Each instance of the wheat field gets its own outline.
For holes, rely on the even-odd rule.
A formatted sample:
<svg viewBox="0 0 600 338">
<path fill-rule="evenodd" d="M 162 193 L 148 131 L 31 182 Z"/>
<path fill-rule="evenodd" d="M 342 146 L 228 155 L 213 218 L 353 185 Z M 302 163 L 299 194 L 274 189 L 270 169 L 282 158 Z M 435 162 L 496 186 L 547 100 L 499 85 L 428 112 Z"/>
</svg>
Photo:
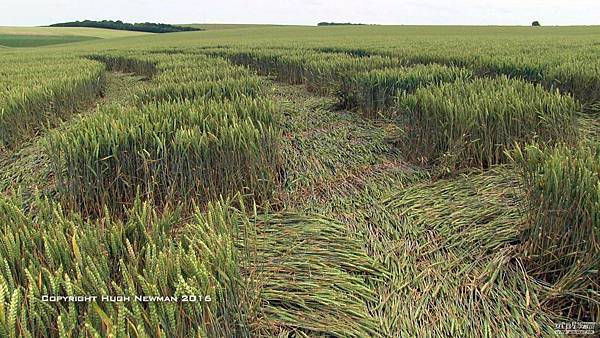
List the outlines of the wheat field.
<svg viewBox="0 0 600 338">
<path fill-rule="evenodd" d="M 98 39 L 34 47 L 0 49 L 0 337 L 560 337 L 560 322 L 600 322 L 600 51 L 598 27 L 357 26 L 323 27 L 251 25 L 201 25 L 206 31 L 163 34 L 108 34 L 96 29 L 0 28 L 0 34 L 94 36 Z"/>
</svg>

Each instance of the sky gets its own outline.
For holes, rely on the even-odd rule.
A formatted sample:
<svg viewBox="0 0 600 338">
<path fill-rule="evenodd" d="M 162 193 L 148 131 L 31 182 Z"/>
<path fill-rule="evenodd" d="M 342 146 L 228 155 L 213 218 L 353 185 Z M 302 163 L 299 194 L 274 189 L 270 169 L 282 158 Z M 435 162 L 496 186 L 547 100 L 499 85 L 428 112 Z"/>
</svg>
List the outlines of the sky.
<svg viewBox="0 0 600 338">
<path fill-rule="evenodd" d="M 34 26 L 69 21 L 88 19 L 94 20 L 111 19 L 129 22 L 194 23 L 259 23 L 313 25 L 322 21 L 348 22 L 374 24 L 435 25 L 530 25 L 535 19 L 545 25 L 600 25 L 600 0 L 414 0 L 256 0 L 252 1 L 232 0 L 29 0 L 0 0 L 0 26 Z"/>
</svg>

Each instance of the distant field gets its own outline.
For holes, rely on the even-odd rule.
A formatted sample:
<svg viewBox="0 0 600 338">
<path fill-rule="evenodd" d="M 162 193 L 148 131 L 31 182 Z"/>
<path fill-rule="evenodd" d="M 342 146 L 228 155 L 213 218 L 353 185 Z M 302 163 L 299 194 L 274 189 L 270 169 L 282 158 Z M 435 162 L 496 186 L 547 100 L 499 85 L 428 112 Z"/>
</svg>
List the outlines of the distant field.
<svg viewBox="0 0 600 338">
<path fill-rule="evenodd" d="M 99 39 L 97 37 L 85 36 L 58 36 L 49 35 L 51 36 L 39 35 L 14 35 L 0 34 L 0 46 L 9 47 L 36 47 L 43 46 L 76 42 Z"/>
<path fill-rule="evenodd" d="M 106 29 L 90 28 L 50 27 L 0 27 L 0 46 L 7 47 L 36 47 L 77 42 L 100 39 L 105 39 L 145 35 L 150 33 L 127 31 L 123 31 Z"/>
<path fill-rule="evenodd" d="M 260 24 L 182 24 L 178 26 L 192 27 L 207 30 L 221 30 L 240 29 L 257 28 L 261 28 L 278 27 L 278 25 Z"/>
<path fill-rule="evenodd" d="M 457 52 L 466 48 L 496 48 L 499 40 L 510 41 L 511 45 L 520 44 L 525 50 L 533 44 L 545 43 L 570 45 L 579 44 L 587 40 L 594 40 L 600 32 L 600 28 L 592 26 L 568 27 L 537 27 L 539 28 L 510 26 L 497 27 L 491 26 L 330 26 L 322 27 L 312 26 L 222 25 L 189 24 L 206 29 L 206 31 L 168 34 L 135 36 L 127 39 L 99 40 L 70 45 L 77 48 L 161 48 L 187 46 L 208 46 L 212 45 L 285 46 L 321 47 L 378 48 L 397 49 L 401 46 L 412 49 L 425 44 L 422 48 L 437 50 L 442 46 L 452 50 L 458 46 Z"/>
<path fill-rule="evenodd" d="M 74 36 L 85 37 L 108 38 L 112 38 L 132 36 L 139 36 L 148 34 L 150 33 L 127 31 L 123 31 L 106 29 L 90 28 L 51 27 L 22 27 L 0 26 L 0 35 L 33 35 L 56 36 Z"/>
</svg>

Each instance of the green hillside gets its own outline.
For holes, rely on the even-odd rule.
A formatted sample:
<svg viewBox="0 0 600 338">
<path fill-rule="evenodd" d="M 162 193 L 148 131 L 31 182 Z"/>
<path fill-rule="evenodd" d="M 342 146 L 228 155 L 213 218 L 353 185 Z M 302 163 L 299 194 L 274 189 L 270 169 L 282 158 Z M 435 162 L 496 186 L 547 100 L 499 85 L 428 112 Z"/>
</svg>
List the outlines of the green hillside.
<svg viewBox="0 0 600 338">
<path fill-rule="evenodd" d="M 35 47 L 76 42 L 97 39 L 97 38 L 86 36 L 80 36 L 72 35 L 74 36 L 30 35 L 0 35 L 0 45 L 7 47 Z"/>
<path fill-rule="evenodd" d="M 97 39 L 101 38 L 106 39 L 130 36 L 139 36 L 149 33 L 132 32 L 90 28 L 74 28 L 52 27 L 14 27 L 0 26 L 0 46 L 9 47 L 36 47 L 49 45 L 70 43 Z"/>
<path fill-rule="evenodd" d="M 0 26 L 0 34 L 7 35 L 32 35 L 55 36 L 86 36 L 100 38 L 111 38 L 131 36 L 137 36 L 146 35 L 150 33 L 127 31 L 111 30 L 107 29 L 91 28 L 79 27 L 75 28 L 69 27 L 20 27 Z"/>
</svg>

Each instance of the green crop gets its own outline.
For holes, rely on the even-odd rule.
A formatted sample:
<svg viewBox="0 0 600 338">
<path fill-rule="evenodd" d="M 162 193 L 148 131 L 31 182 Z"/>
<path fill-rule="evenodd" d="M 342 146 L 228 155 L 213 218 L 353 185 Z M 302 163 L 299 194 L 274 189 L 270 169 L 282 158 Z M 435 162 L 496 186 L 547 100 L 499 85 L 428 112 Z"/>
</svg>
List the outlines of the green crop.
<svg viewBox="0 0 600 338">
<path fill-rule="evenodd" d="M 24 214 L 14 202 L 1 199 L 0 204 L 0 251 L 2 267 L 0 273 L 0 335 L 13 337 L 22 336 L 50 337 L 68 334 L 75 336 L 205 336 L 248 336 L 243 306 L 243 278 L 240 271 L 240 258 L 233 248 L 238 224 L 226 203 L 220 202 L 209 205 L 206 213 L 196 212 L 193 219 L 182 225 L 179 211 L 172 211 L 159 215 L 147 204 L 137 201 L 127 213 L 128 221 L 122 222 L 105 213 L 103 221 L 84 222 L 78 217 L 68 219 L 59 207 L 42 202 L 36 216 Z M 44 302 L 43 296 L 97 296 L 97 300 L 74 302 Z M 179 297 L 177 302 L 147 302 L 135 300 L 135 296 L 158 296 Z M 102 301 L 102 295 L 130 296 L 132 301 L 113 303 Z M 200 301 L 182 302 L 184 296 L 200 296 Z M 177 238 L 171 234 L 176 228 L 178 233 Z"/>
<path fill-rule="evenodd" d="M 472 77 L 472 72 L 454 67 L 449 67 L 437 65 L 417 65 L 417 66 L 406 68 L 396 68 L 371 71 L 354 75 L 351 81 L 349 97 L 351 101 L 355 102 L 359 110 L 367 115 L 372 116 L 381 111 L 393 107 L 398 93 L 412 93 L 421 87 L 455 81 L 458 79 L 466 80 Z"/>
<path fill-rule="evenodd" d="M 11 53 L 0 56 L 0 149 L 11 149 L 28 138 L 34 136 L 38 130 L 49 124 L 56 125 L 59 120 L 67 117 L 83 104 L 94 99 L 102 89 L 104 81 L 103 74 L 104 68 L 102 64 L 87 60 L 63 55 L 56 55 L 46 56 L 28 53 L 24 55 Z"/>
<path fill-rule="evenodd" d="M 596 27 L 471 27 L 365 26 L 343 27 L 217 26 L 208 31 L 98 39 L 65 45 L 26 49 L 0 48 L 0 337 L 436 337 L 440 336 L 519 337 L 559 336 L 555 324 L 565 321 L 599 321 L 598 247 L 600 98 L 600 30 Z M 210 296 L 211 302 L 44 302 L 42 296 L 51 295 Z"/>
<path fill-rule="evenodd" d="M 522 168 L 528 195 L 530 228 L 524 235 L 525 245 L 523 249 L 526 258 L 530 263 L 533 274 L 553 284 L 558 288 L 571 289 L 569 296 L 555 296 L 556 307 L 563 313 L 571 317 L 597 317 L 600 312 L 600 302 L 595 295 L 597 295 L 600 264 L 600 148 L 598 144 L 591 146 L 581 146 L 573 149 L 563 146 L 545 150 L 533 145 L 515 149 L 514 158 Z"/>
<path fill-rule="evenodd" d="M 405 114 L 410 124 L 406 137 L 406 147 L 415 152 L 410 156 L 415 160 L 430 163 L 445 163 L 449 169 L 469 167 L 487 168 L 493 165 L 507 162 L 505 152 L 516 143 L 521 144 L 534 140 L 544 143 L 554 143 L 560 141 L 575 143 L 577 139 L 577 113 L 581 111 L 580 105 L 572 97 L 546 91 L 543 87 L 518 80 L 501 77 L 493 79 L 478 79 L 471 81 L 460 80 L 452 83 L 418 89 L 414 94 L 403 94 L 398 99 L 397 107 L 399 114 Z"/>
</svg>

